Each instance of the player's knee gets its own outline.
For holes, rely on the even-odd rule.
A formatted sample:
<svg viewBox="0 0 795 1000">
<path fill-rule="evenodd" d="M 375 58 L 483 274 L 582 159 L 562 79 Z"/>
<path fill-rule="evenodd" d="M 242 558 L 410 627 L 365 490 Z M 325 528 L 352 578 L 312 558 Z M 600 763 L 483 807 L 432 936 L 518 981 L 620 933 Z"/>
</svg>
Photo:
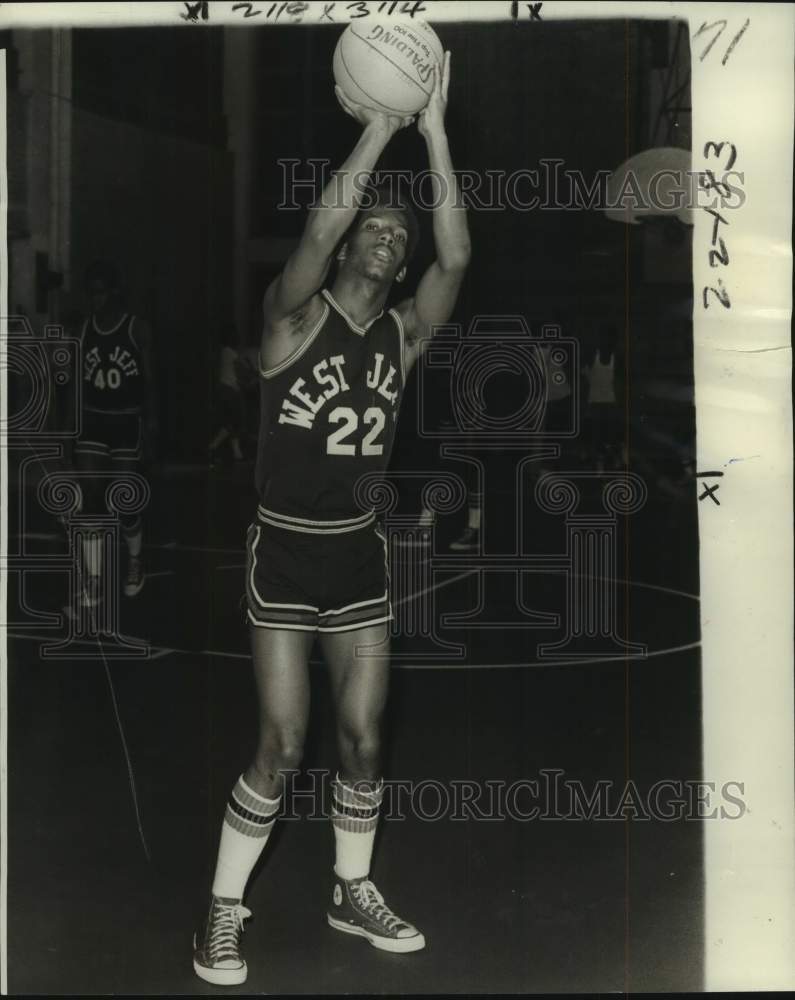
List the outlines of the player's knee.
<svg viewBox="0 0 795 1000">
<path fill-rule="evenodd" d="M 303 734 L 295 730 L 269 731 L 258 748 L 254 763 L 255 769 L 265 775 L 269 776 L 282 772 L 297 770 L 300 766 L 303 755 L 303 747 L 304 741 Z"/>
<path fill-rule="evenodd" d="M 374 773 L 379 764 L 381 752 L 381 745 L 380 736 L 377 728 L 373 727 L 356 731 L 347 731 L 341 740 L 341 752 L 342 762 L 347 772 L 364 775 Z"/>
</svg>

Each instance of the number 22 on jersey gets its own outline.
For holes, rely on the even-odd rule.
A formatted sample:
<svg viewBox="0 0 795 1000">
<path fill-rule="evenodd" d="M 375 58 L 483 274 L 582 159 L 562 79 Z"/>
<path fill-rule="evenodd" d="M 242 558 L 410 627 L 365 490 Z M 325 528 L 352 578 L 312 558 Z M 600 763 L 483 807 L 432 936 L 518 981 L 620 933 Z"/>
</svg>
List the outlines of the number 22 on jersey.
<svg viewBox="0 0 795 1000">
<path fill-rule="evenodd" d="M 358 454 L 365 456 L 379 456 L 383 454 L 383 443 L 376 443 L 384 428 L 386 418 L 383 410 L 379 407 L 370 407 L 363 413 L 362 422 L 367 429 L 359 443 L 359 415 L 350 407 L 338 406 L 330 412 L 328 418 L 329 424 L 339 424 L 339 427 L 328 435 L 326 449 L 327 454 L 354 456 Z M 356 451 L 360 443 L 361 451 Z"/>
</svg>

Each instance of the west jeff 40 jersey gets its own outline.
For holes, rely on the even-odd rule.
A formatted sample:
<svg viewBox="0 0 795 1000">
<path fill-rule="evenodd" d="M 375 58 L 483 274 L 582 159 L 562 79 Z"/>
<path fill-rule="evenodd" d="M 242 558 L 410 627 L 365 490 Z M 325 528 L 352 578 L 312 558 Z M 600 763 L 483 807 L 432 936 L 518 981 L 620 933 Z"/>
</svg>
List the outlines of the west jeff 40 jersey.
<svg viewBox="0 0 795 1000">
<path fill-rule="evenodd" d="M 317 324 L 305 342 L 281 364 L 269 370 L 261 370 L 261 414 L 256 483 L 262 506 L 268 513 L 320 522 L 360 518 L 364 512 L 354 499 L 355 484 L 363 474 L 385 470 L 389 459 L 405 380 L 403 349 L 404 337 L 401 320 L 394 310 L 379 315 L 365 330 L 352 321 L 327 290 L 323 290 L 323 310 Z"/>
<path fill-rule="evenodd" d="M 134 335 L 135 317 L 126 315 L 108 332 L 98 328 L 93 317 L 84 323 L 81 335 L 83 368 L 83 407 L 91 411 L 117 413 L 135 413 L 140 411 L 143 401 L 143 379 L 141 353 Z"/>
</svg>

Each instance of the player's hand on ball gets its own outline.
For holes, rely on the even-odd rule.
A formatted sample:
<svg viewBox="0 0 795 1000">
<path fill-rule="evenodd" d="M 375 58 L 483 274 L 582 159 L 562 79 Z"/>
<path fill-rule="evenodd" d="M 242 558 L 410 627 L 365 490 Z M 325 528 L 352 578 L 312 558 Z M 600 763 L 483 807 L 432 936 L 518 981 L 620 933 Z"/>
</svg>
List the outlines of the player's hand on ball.
<svg viewBox="0 0 795 1000">
<path fill-rule="evenodd" d="M 426 108 L 420 113 L 418 127 L 421 134 L 427 138 L 444 131 L 444 116 L 446 110 L 450 76 L 451 52 L 446 50 L 442 67 L 435 63 L 433 69 L 433 88 Z"/>
<path fill-rule="evenodd" d="M 338 84 L 334 89 L 342 109 L 364 127 L 371 125 L 381 126 L 390 136 L 399 130 L 408 126 L 414 121 L 414 116 L 407 116 L 403 117 L 391 115 L 357 103 L 349 99 Z"/>
</svg>

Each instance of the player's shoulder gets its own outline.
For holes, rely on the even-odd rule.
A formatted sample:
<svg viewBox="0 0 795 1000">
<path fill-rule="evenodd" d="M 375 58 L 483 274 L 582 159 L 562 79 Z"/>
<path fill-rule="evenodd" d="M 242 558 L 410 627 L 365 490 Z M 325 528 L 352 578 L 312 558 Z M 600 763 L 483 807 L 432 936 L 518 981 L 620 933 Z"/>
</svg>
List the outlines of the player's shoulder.
<svg viewBox="0 0 795 1000">
<path fill-rule="evenodd" d="M 148 321 L 144 318 L 134 313 L 130 313 L 128 317 L 127 328 L 131 337 L 139 347 L 150 345 L 152 333 L 151 327 Z"/>
<path fill-rule="evenodd" d="M 128 319 L 129 326 L 135 331 L 147 333 L 151 332 L 151 326 L 147 319 L 136 313 L 130 313 Z"/>
<path fill-rule="evenodd" d="M 407 320 L 410 315 L 413 305 L 414 300 L 413 297 L 409 297 L 397 303 L 391 307 L 390 311 L 396 313 L 403 321 Z"/>
</svg>

